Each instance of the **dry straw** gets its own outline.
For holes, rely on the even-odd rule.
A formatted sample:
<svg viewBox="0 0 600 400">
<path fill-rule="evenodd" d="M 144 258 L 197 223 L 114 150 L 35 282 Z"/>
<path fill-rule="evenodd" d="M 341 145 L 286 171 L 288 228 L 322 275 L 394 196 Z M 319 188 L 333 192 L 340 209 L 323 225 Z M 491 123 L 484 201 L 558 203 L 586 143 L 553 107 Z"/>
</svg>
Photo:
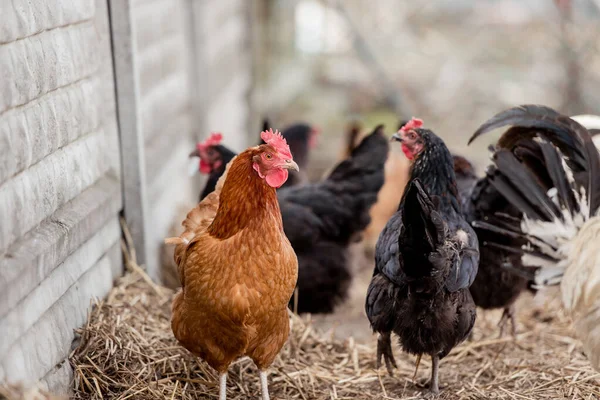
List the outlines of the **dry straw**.
<svg viewBox="0 0 600 400">
<path fill-rule="evenodd" d="M 95 306 L 86 325 L 78 331 L 80 343 L 70 356 L 74 372 L 75 399 L 189 399 L 216 398 L 218 391 L 216 374 L 204 363 L 179 346 L 170 331 L 170 305 L 174 292 L 150 283 L 142 269 L 128 259 L 130 273 L 121 278 L 106 300 Z M 511 337 L 497 339 L 497 313 L 480 316 L 475 333 L 475 341 L 465 343 L 455 349 L 441 364 L 442 399 L 600 399 L 600 375 L 592 369 L 573 336 L 568 318 L 560 311 L 555 300 L 535 311 L 529 296 L 520 302 L 521 309 L 520 334 L 515 342 Z M 375 370 L 374 341 L 361 345 L 352 339 L 340 340 L 313 329 L 310 317 L 303 318 L 290 314 L 291 337 L 271 368 L 269 377 L 272 399 L 416 399 L 424 394 L 412 380 L 415 359 L 395 349 L 398 367 L 394 377 Z M 249 359 L 241 359 L 229 369 L 228 399 L 256 398 L 261 394 L 257 370 Z M 427 378 L 431 366 L 429 357 L 423 357 L 418 379 Z"/>
<path fill-rule="evenodd" d="M 204 363 L 178 345 L 170 329 L 170 305 L 174 292 L 151 282 L 133 258 L 129 246 L 123 245 L 129 273 L 121 278 L 105 300 L 95 305 L 85 326 L 77 331 L 79 343 L 69 358 L 74 370 L 73 395 L 74 399 L 217 399 L 217 375 Z M 520 303 L 519 334 L 515 342 L 511 337 L 497 339 L 498 313 L 480 313 L 475 330 L 475 341 L 462 344 L 442 361 L 440 376 L 442 387 L 441 399 L 600 399 L 600 374 L 594 371 L 581 351 L 580 343 L 574 339 L 569 320 L 560 310 L 558 301 L 554 299 L 544 306 L 536 307 L 529 296 L 525 296 Z M 374 339 L 363 345 L 351 339 L 341 340 L 315 329 L 309 316 L 300 318 L 290 313 L 291 336 L 270 371 L 270 391 L 273 399 L 417 399 L 425 394 L 412 380 L 416 359 L 395 349 L 398 367 L 393 378 L 375 370 Z M 251 361 L 242 358 L 229 369 L 228 399 L 259 398 L 260 388 L 257 371 Z M 23 400 L 55 400 L 47 395 L 27 397 L 24 390 L 14 387 L 1 389 L 5 398 Z M 431 366 L 429 357 L 423 357 L 417 379 L 428 378 Z"/>
</svg>

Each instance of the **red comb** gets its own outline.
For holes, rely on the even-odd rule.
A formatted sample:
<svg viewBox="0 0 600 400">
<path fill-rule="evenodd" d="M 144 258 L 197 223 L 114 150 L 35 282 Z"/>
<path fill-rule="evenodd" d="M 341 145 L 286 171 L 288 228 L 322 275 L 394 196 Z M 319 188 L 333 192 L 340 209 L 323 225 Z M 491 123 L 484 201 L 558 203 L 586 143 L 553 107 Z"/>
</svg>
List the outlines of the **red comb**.
<svg viewBox="0 0 600 400">
<path fill-rule="evenodd" d="M 206 140 L 197 144 L 197 149 L 202 150 L 212 146 L 219 145 L 222 139 L 222 134 L 217 132 L 217 133 L 213 132 Z"/>
<path fill-rule="evenodd" d="M 414 117 L 399 130 L 405 132 L 409 130 L 420 128 L 423 126 L 423 120 Z"/>
<path fill-rule="evenodd" d="M 266 143 L 274 147 L 283 157 L 287 158 L 292 159 L 292 155 L 289 147 L 286 141 L 283 137 L 280 132 L 269 129 L 268 131 L 264 130 L 261 134 L 261 139 Z"/>
</svg>

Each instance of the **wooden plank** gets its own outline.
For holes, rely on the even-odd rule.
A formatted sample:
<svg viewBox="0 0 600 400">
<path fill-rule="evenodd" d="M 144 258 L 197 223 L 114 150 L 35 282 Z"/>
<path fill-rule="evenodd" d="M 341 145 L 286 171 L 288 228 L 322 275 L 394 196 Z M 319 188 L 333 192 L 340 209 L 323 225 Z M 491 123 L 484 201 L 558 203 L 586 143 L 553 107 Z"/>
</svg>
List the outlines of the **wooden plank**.
<svg viewBox="0 0 600 400">
<path fill-rule="evenodd" d="M 166 37 L 171 37 L 175 35 L 179 35 L 182 29 L 181 22 L 183 19 L 181 6 L 182 0 L 160 0 L 152 2 L 147 1 L 135 5 L 133 9 L 135 28 L 136 52 L 139 54 L 144 53 L 148 47 L 152 47 L 163 42 Z M 152 20 L 152 24 L 147 22 Z"/>
<path fill-rule="evenodd" d="M 209 70 L 212 71 L 212 78 L 209 82 L 207 90 L 207 94 L 208 98 L 213 99 L 219 96 L 230 85 L 231 81 L 241 75 L 250 76 L 250 69 L 251 65 L 250 58 L 250 53 L 245 51 L 234 48 L 222 55 L 222 58 L 215 63 L 215 65 L 209 67 Z"/>
<path fill-rule="evenodd" d="M 98 44 L 97 35 L 93 21 L 88 21 L 59 29 L 45 31 L 34 37 L 0 45 L 0 70 L 3 74 L 0 89 L 0 115 L 8 110 L 25 104 L 44 94 L 70 84 L 87 77 L 95 73 L 98 65 Z"/>
<path fill-rule="evenodd" d="M 111 44 L 109 16 L 107 0 L 95 0 L 96 6 L 96 14 L 95 23 L 97 28 L 99 44 L 100 60 L 98 75 L 102 83 L 98 94 L 101 102 L 101 116 L 105 134 L 106 142 L 106 153 L 110 167 L 114 170 L 115 174 L 120 177 L 121 173 L 121 163 L 119 147 L 119 136 L 118 131 L 113 66 L 113 61 Z"/>
<path fill-rule="evenodd" d="M 71 396 L 73 391 L 71 384 L 73 380 L 73 368 L 71 367 L 68 357 L 53 367 L 39 382 L 41 387 L 54 395 L 60 395 Z"/>
<path fill-rule="evenodd" d="M 227 20 L 242 13 L 243 8 L 248 1 L 246 0 L 204 0 L 206 1 L 197 2 L 199 6 L 197 23 L 205 40 L 209 41 L 215 37 L 214 33 L 219 31 L 227 22 Z"/>
<path fill-rule="evenodd" d="M 188 0 L 188 6 L 189 14 L 188 23 L 190 42 L 192 53 L 189 60 L 191 73 L 190 76 L 192 90 L 191 93 L 191 102 L 193 113 L 195 117 L 196 129 L 193 133 L 194 139 L 199 140 L 202 136 L 201 132 L 205 130 L 205 111 L 209 97 L 207 95 L 207 90 L 209 81 L 208 70 L 204 54 L 201 47 L 205 43 L 202 37 L 202 29 L 201 22 L 203 6 L 202 2 L 192 0 Z"/>
<path fill-rule="evenodd" d="M 92 298 L 102 298 L 112 289 L 113 279 L 111 263 L 120 252 L 120 245 L 117 241 L 100 260 L 65 291 L 62 297 L 52 304 L 39 320 L 18 338 L 3 357 L 0 357 L 0 382 L 23 382 L 26 386 L 34 384 L 50 372 L 58 364 L 68 356 L 74 337 L 74 329 L 80 326 L 85 322 Z"/>
<path fill-rule="evenodd" d="M 247 70 L 232 77 L 228 85 L 224 87 L 218 97 L 215 97 L 206 111 L 206 127 L 207 131 L 221 131 L 224 135 L 224 144 L 232 148 L 237 151 L 241 151 L 250 144 L 254 145 L 257 136 L 252 135 L 247 124 L 248 105 L 246 95 L 251 83 L 250 71 Z M 250 136 L 254 136 L 249 143 Z"/>
<path fill-rule="evenodd" d="M 122 165 L 122 178 L 124 202 L 124 215 L 132 236 L 137 255 L 137 259 L 140 264 L 144 264 L 148 256 L 148 249 L 145 237 L 147 216 L 145 167 L 144 160 L 144 142 L 140 117 L 138 75 L 135 52 L 135 35 L 131 11 L 131 0 L 109 0 L 109 6 L 111 23 L 113 56 L 116 81 L 117 105 Z"/>
<path fill-rule="evenodd" d="M 77 82 L 39 97 L 23 106 L 10 110 L 0 117 L 0 184 L 29 167 L 60 148 L 89 133 L 99 129 L 101 125 L 101 99 L 97 94 L 101 85 L 99 77 L 94 76 Z"/>
<path fill-rule="evenodd" d="M 107 221 L 116 216 L 122 206 L 121 189 L 119 181 L 114 177 L 106 176 L 84 191 L 73 200 L 62 207 L 49 218 L 24 236 L 16 243 L 8 249 L 7 253 L 0 257 L 0 318 L 5 316 L 8 311 L 38 285 L 60 264 L 71 254 L 85 242 L 91 238 Z"/>
<path fill-rule="evenodd" d="M 164 132 L 165 127 L 170 123 L 170 119 L 182 113 L 190 113 L 191 109 L 188 77 L 185 71 L 179 71 L 163 80 L 157 85 L 142 99 L 140 111 L 143 123 L 143 133 L 145 142 L 161 134 L 169 134 L 169 132 Z"/>
<path fill-rule="evenodd" d="M 212 68 L 220 57 L 223 52 L 234 48 L 238 51 L 243 51 L 247 49 L 244 46 L 244 41 L 246 38 L 247 30 L 246 21 L 243 14 L 240 14 L 229 17 L 224 25 L 219 27 L 217 36 L 212 31 L 204 43 L 204 48 L 206 61 Z"/>
<path fill-rule="evenodd" d="M 164 174 L 158 178 L 155 183 L 157 189 L 161 187 L 169 189 L 165 190 L 157 190 L 157 195 L 153 199 L 151 213 L 153 216 L 152 222 L 153 230 L 149 232 L 148 239 L 149 243 L 151 243 L 154 256 L 149 260 L 147 270 L 152 278 L 158 280 L 162 278 L 161 271 L 162 265 L 161 263 L 165 258 L 162 253 L 165 249 L 169 251 L 168 259 L 173 260 L 173 246 L 164 246 L 164 237 L 181 234 L 182 230 L 181 223 L 189 211 L 197 204 L 197 200 L 200 192 L 194 181 L 201 179 L 197 176 L 192 178 L 186 174 L 172 175 Z M 172 193 L 179 193 L 174 197 Z"/>
<path fill-rule="evenodd" d="M 56 151 L 28 169 L 17 175 L 0 186 L 0 222 L 0 254 L 4 253 L 6 249 L 23 235 L 53 213 L 61 206 L 74 198 L 84 190 L 92 185 L 106 173 L 108 165 L 104 150 L 105 139 L 103 131 L 97 131 L 82 138 Z"/>
<path fill-rule="evenodd" d="M 0 320 L 0 336 L 2 340 L 0 344 L 0 359 L 4 356 L 8 350 L 48 309 L 54 303 L 91 268 L 114 243 L 119 242 L 121 234 L 119 222 L 115 216 L 89 240 L 80 247 L 61 264 L 57 267 L 34 289 L 21 301 L 4 316 Z"/>
<path fill-rule="evenodd" d="M 190 134 L 192 127 L 192 117 L 189 112 L 185 112 L 177 116 L 172 116 L 163 130 L 164 133 L 153 138 L 146 144 L 146 164 L 148 191 L 148 195 L 150 199 L 154 200 L 156 195 L 154 184 L 160 174 L 181 175 L 187 175 L 187 164 L 189 153 L 194 150 L 195 143 Z"/>
<path fill-rule="evenodd" d="M 2 17 L 2 24 L 0 24 L 0 44 L 10 42 L 37 34 L 43 31 L 58 27 L 63 27 L 91 19 L 94 13 L 94 4 L 93 0 L 80 0 L 76 2 L 72 2 L 66 7 L 63 0 L 30 0 L 26 2 L 0 1 L 0 14 Z"/>
<path fill-rule="evenodd" d="M 146 48 L 144 51 L 138 52 L 139 68 L 140 95 L 144 98 L 147 94 L 151 93 L 153 89 L 169 77 L 178 73 L 185 73 L 187 66 L 184 54 L 189 51 L 185 44 L 185 38 L 182 31 L 164 38 L 153 46 Z"/>
</svg>

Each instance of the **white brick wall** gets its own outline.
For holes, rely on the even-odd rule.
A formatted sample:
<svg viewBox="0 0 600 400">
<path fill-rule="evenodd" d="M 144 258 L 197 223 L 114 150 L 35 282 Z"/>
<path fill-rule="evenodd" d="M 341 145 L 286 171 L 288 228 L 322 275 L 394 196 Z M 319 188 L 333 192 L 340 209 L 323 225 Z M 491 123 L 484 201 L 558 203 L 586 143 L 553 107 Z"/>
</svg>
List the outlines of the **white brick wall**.
<svg viewBox="0 0 600 400">
<path fill-rule="evenodd" d="M 117 216 L 121 206 L 120 172 L 107 6 L 105 0 L 80 0 L 76 2 L 54 0 L 0 1 L 0 4 L 0 121 L 0 267 L 0 381 L 22 381 L 29 385 L 40 379 L 56 388 L 66 389 L 70 374 L 65 362 L 73 339 L 73 329 L 83 323 L 92 297 L 105 295 L 111 286 L 113 277 L 122 271 L 122 262 L 119 252 L 120 231 Z"/>
</svg>

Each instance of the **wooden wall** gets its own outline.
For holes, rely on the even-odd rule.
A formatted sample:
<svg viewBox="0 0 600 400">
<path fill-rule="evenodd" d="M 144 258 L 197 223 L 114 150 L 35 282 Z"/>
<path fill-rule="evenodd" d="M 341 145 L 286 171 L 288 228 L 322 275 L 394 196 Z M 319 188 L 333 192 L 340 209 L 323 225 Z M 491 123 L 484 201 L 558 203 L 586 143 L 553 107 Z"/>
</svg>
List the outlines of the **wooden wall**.
<svg viewBox="0 0 600 400">
<path fill-rule="evenodd" d="M 121 207 L 120 165 L 107 6 L 105 1 L 83 0 L 68 2 L 56 0 L 33 0 L 18 2 L 0 2 L 0 155 L 0 338 L 0 381 L 23 381 L 30 383 L 40 379 L 51 387 L 63 387 L 70 377 L 67 358 L 73 338 L 73 329 L 84 322 L 91 298 L 104 296 L 112 286 L 113 278 L 121 274 L 119 211 Z"/>
<path fill-rule="evenodd" d="M 84 323 L 92 299 L 105 296 L 123 270 L 120 243 L 119 213 L 123 213 L 132 232 L 140 261 L 147 266 L 150 275 L 158 279 L 163 239 L 174 226 L 179 226 L 181 207 L 192 207 L 199 193 L 200 177 L 187 176 L 188 155 L 197 139 L 205 137 L 212 129 L 225 133 L 225 143 L 240 151 L 247 143 L 249 109 L 248 94 L 252 80 L 250 59 L 248 3 L 242 0 L 16 0 L 0 2 L 0 233 L 0 382 L 23 382 L 29 386 L 39 380 L 56 393 L 67 391 L 72 372 L 67 360 L 74 337 L 74 329 Z"/>
</svg>

